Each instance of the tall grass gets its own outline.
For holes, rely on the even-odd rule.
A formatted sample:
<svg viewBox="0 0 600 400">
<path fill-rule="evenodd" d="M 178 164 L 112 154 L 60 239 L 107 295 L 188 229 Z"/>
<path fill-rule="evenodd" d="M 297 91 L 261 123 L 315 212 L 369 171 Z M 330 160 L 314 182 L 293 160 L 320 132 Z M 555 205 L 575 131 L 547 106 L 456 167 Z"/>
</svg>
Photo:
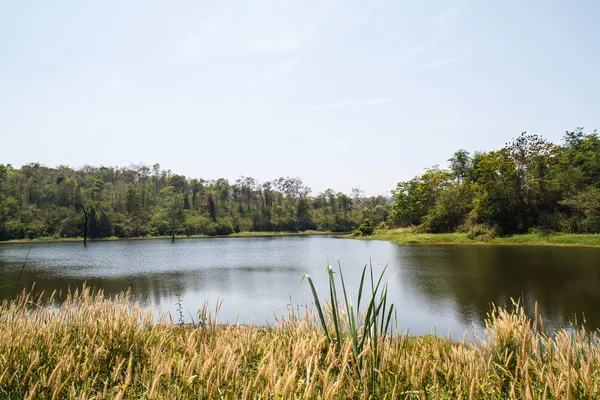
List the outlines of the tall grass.
<svg viewBox="0 0 600 400">
<path fill-rule="evenodd" d="M 279 317 L 271 327 L 218 324 L 211 309 L 202 310 L 204 324 L 180 327 L 166 314 L 158 315 L 155 309 L 145 308 L 126 293 L 111 299 L 87 288 L 69 294 L 61 303 L 44 301 L 26 294 L 0 304 L 0 399 L 181 399 L 308 398 L 507 399 L 512 398 L 595 399 L 600 392 L 600 354 L 598 337 L 595 332 L 561 330 L 553 334 L 544 334 L 537 318 L 532 322 L 517 303 L 513 309 L 496 308 L 489 315 L 484 336 L 480 342 L 452 341 L 434 336 L 409 337 L 385 331 L 380 322 L 388 319 L 390 308 L 381 301 L 384 285 L 367 275 L 362 281 L 371 288 L 360 302 L 368 311 L 358 313 L 345 293 L 343 303 L 337 310 L 339 337 L 335 327 L 333 306 L 321 303 L 320 307 Z M 368 308 L 375 297 L 374 311 L 381 310 L 376 323 Z M 353 310 L 356 324 L 351 326 L 348 310 Z"/>
<path fill-rule="evenodd" d="M 387 304 L 388 287 L 387 282 L 382 285 L 387 265 L 383 269 L 377 278 L 374 278 L 372 263 L 365 265 L 362 271 L 357 297 L 357 304 L 355 309 L 346 287 L 341 266 L 338 261 L 338 269 L 343 292 L 344 304 L 338 300 L 334 271 L 331 265 L 327 266 L 330 299 L 328 303 L 322 303 L 317 293 L 313 280 L 309 275 L 305 275 L 302 280 L 307 279 L 310 286 L 323 331 L 330 343 L 335 345 L 339 352 L 346 341 L 351 344 L 353 359 L 353 365 L 362 377 L 366 371 L 365 358 L 361 355 L 368 354 L 368 364 L 372 386 L 377 384 L 376 371 L 381 367 L 380 349 L 386 339 L 386 334 L 391 331 L 390 323 L 395 315 L 395 304 Z M 368 303 L 366 312 L 361 311 L 361 301 L 363 297 L 367 270 L 369 274 L 371 291 L 368 295 Z M 333 329 L 329 328 L 327 320 L 332 322 Z M 324 308 L 330 311 L 326 317 Z"/>
</svg>

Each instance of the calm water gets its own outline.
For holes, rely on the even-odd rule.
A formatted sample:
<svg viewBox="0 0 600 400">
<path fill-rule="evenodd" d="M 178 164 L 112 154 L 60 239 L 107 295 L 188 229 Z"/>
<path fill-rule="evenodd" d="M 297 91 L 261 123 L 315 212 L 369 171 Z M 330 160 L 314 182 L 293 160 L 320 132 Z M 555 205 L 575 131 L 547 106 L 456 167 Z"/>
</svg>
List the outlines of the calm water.
<svg viewBox="0 0 600 400">
<path fill-rule="evenodd" d="M 153 304 L 174 310 L 179 292 L 187 320 L 206 302 L 212 306 L 219 297 L 225 298 L 218 320 L 233 321 L 239 312 L 239 322 L 247 322 L 254 318 L 257 323 L 273 322 L 275 315 L 287 314 L 288 303 L 301 304 L 313 301 L 307 283 L 300 284 L 301 277 L 308 273 L 313 277 L 320 293 L 327 295 L 325 266 L 340 261 L 344 269 L 345 278 L 353 294 L 357 290 L 362 266 L 371 259 L 376 268 L 389 263 L 390 295 L 399 308 L 400 328 L 415 334 L 431 332 L 435 326 L 439 334 L 446 334 L 449 328 L 455 337 L 482 325 L 491 303 L 504 304 L 519 297 L 532 309 L 536 299 L 545 321 L 554 326 L 566 324 L 576 315 L 580 321 L 583 314 L 591 327 L 600 328 L 600 249 L 555 247 L 395 245 L 387 242 L 343 240 L 332 237 L 303 237 L 184 239 L 171 243 L 167 240 L 92 242 L 85 249 L 81 243 L 0 244 L 0 286 L 16 280 L 27 251 L 31 250 L 21 281 L 25 286 L 48 292 L 81 286 L 85 282 L 111 295 L 131 288 L 132 292 Z M 0 299 L 13 295 L 14 288 L 0 288 Z"/>
</svg>

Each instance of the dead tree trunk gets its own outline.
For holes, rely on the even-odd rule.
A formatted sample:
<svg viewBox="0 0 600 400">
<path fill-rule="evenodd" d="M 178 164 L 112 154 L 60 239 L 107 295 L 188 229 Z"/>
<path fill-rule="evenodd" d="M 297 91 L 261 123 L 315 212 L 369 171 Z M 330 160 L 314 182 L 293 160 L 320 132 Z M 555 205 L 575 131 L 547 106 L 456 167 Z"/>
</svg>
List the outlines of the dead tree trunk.
<svg viewBox="0 0 600 400">
<path fill-rule="evenodd" d="M 176 241 L 175 240 L 175 223 L 174 218 L 171 222 L 171 228 L 172 238 L 172 242 Z"/>
<path fill-rule="evenodd" d="M 84 207 L 82 203 L 78 200 L 76 201 L 79 207 L 80 207 L 84 214 L 84 246 L 88 245 L 87 244 L 88 221 L 89 217 L 89 210 Z"/>
<path fill-rule="evenodd" d="M 172 243 L 174 243 L 175 239 L 175 231 L 177 214 L 176 203 L 175 199 L 173 199 L 171 214 L 171 227 Z"/>
</svg>

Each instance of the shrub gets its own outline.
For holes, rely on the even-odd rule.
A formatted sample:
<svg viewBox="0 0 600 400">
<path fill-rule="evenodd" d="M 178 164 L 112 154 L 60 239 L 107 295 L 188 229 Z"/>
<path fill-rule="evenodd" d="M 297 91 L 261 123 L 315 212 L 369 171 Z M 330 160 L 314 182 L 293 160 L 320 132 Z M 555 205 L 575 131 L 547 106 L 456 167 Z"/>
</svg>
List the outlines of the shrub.
<svg viewBox="0 0 600 400">
<path fill-rule="evenodd" d="M 232 220 L 229 218 L 221 218 L 223 219 L 218 219 L 216 225 L 216 234 L 219 235 L 229 235 L 233 233 L 234 233 L 234 228 Z"/>
<path fill-rule="evenodd" d="M 187 236 L 204 234 L 205 235 L 215 234 L 215 225 L 210 219 L 205 216 L 201 215 L 195 215 L 187 218 L 185 225 L 185 232 Z"/>
<path fill-rule="evenodd" d="M 29 223 L 26 228 L 26 235 L 29 239 L 33 239 L 37 237 L 45 236 L 49 235 L 48 234 L 45 224 L 44 224 L 40 221 L 34 221 L 30 223 Z"/>
<path fill-rule="evenodd" d="M 253 230 L 254 226 L 254 224 L 251 218 L 247 217 L 240 217 L 233 221 L 233 227 L 235 232 L 248 232 Z"/>
<path fill-rule="evenodd" d="M 18 239 L 24 239 L 26 235 L 26 227 L 24 223 L 14 221 L 10 221 L 5 223 L 4 228 L 4 234 L 5 238 L 9 240 Z"/>
<path fill-rule="evenodd" d="M 374 230 L 373 226 L 369 218 L 366 218 L 363 223 L 359 226 L 358 230 L 361 232 L 362 236 L 368 236 L 373 234 Z"/>
<path fill-rule="evenodd" d="M 466 231 L 468 238 L 481 241 L 487 241 L 500 236 L 500 229 L 497 227 L 492 227 L 485 225 L 480 224 L 474 226 L 470 228 Z"/>
</svg>

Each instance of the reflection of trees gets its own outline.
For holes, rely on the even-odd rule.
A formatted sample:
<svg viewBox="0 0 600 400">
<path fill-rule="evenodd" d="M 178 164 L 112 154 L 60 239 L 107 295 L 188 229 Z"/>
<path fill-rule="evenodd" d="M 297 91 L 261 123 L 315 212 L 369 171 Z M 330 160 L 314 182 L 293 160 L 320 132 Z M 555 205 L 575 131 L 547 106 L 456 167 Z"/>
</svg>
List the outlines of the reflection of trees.
<svg viewBox="0 0 600 400">
<path fill-rule="evenodd" d="M 288 278 L 291 273 L 300 276 L 302 270 L 298 267 L 240 267 L 236 268 L 220 267 L 165 271 L 160 271 L 133 276 L 129 275 L 80 278 L 62 274 L 60 270 L 53 271 L 37 267 L 34 263 L 29 263 L 23 273 L 19 286 L 19 293 L 23 288 L 30 290 L 33 286 L 33 294 L 43 293 L 48 296 L 54 291 L 64 294 L 76 288 L 81 288 L 85 283 L 88 287 L 104 291 L 105 296 L 115 295 L 130 290 L 134 298 L 156 305 L 166 298 L 172 297 L 178 293 L 195 292 L 214 292 L 218 295 L 238 290 L 243 286 L 243 290 L 252 292 L 260 286 L 264 288 L 267 276 L 270 284 L 277 288 L 287 285 L 294 288 L 298 285 L 296 281 L 291 282 Z M 0 267 L 4 267 L 0 286 L 16 281 L 20 271 L 12 266 L 0 263 Z M 0 299 L 12 297 L 15 293 L 15 286 L 7 286 L 0 289 Z"/>
<path fill-rule="evenodd" d="M 576 315 L 584 314 L 589 325 L 595 328 L 600 327 L 600 290 L 600 250 L 583 248 L 483 246 L 406 246 L 397 248 L 396 258 L 400 266 L 400 280 L 409 285 L 420 296 L 426 296 L 426 300 L 438 303 L 450 301 L 456 305 L 456 311 L 464 322 L 469 322 L 475 315 L 482 324 L 492 302 L 498 305 L 510 304 L 510 298 L 521 298 L 528 310 L 533 312 L 536 300 L 543 317 L 556 325 L 566 323 Z"/>
<path fill-rule="evenodd" d="M 81 288 L 84 284 L 91 288 L 104 291 L 105 295 L 113 295 L 130 290 L 133 296 L 141 300 L 156 304 L 163 298 L 182 290 L 181 286 L 190 281 L 181 274 L 174 272 L 162 273 L 163 277 L 152 276 L 91 278 L 87 279 L 46 274 L 29 268 L 29 271 L 24 272 L 19 285 L 19 292 L 23 288 L 30 291 L 33 286 L 33 294 L 43 293 L 48 295 L 55 291 L 63 294 L 57 297 L 58 301 L 70 290 Z M 14 293 L 14 286 L 0 289 L 0 299 L 11 297 Z M 10 273 L 5 275 L 12 283 L 17 277 Z"/>
</svg>

